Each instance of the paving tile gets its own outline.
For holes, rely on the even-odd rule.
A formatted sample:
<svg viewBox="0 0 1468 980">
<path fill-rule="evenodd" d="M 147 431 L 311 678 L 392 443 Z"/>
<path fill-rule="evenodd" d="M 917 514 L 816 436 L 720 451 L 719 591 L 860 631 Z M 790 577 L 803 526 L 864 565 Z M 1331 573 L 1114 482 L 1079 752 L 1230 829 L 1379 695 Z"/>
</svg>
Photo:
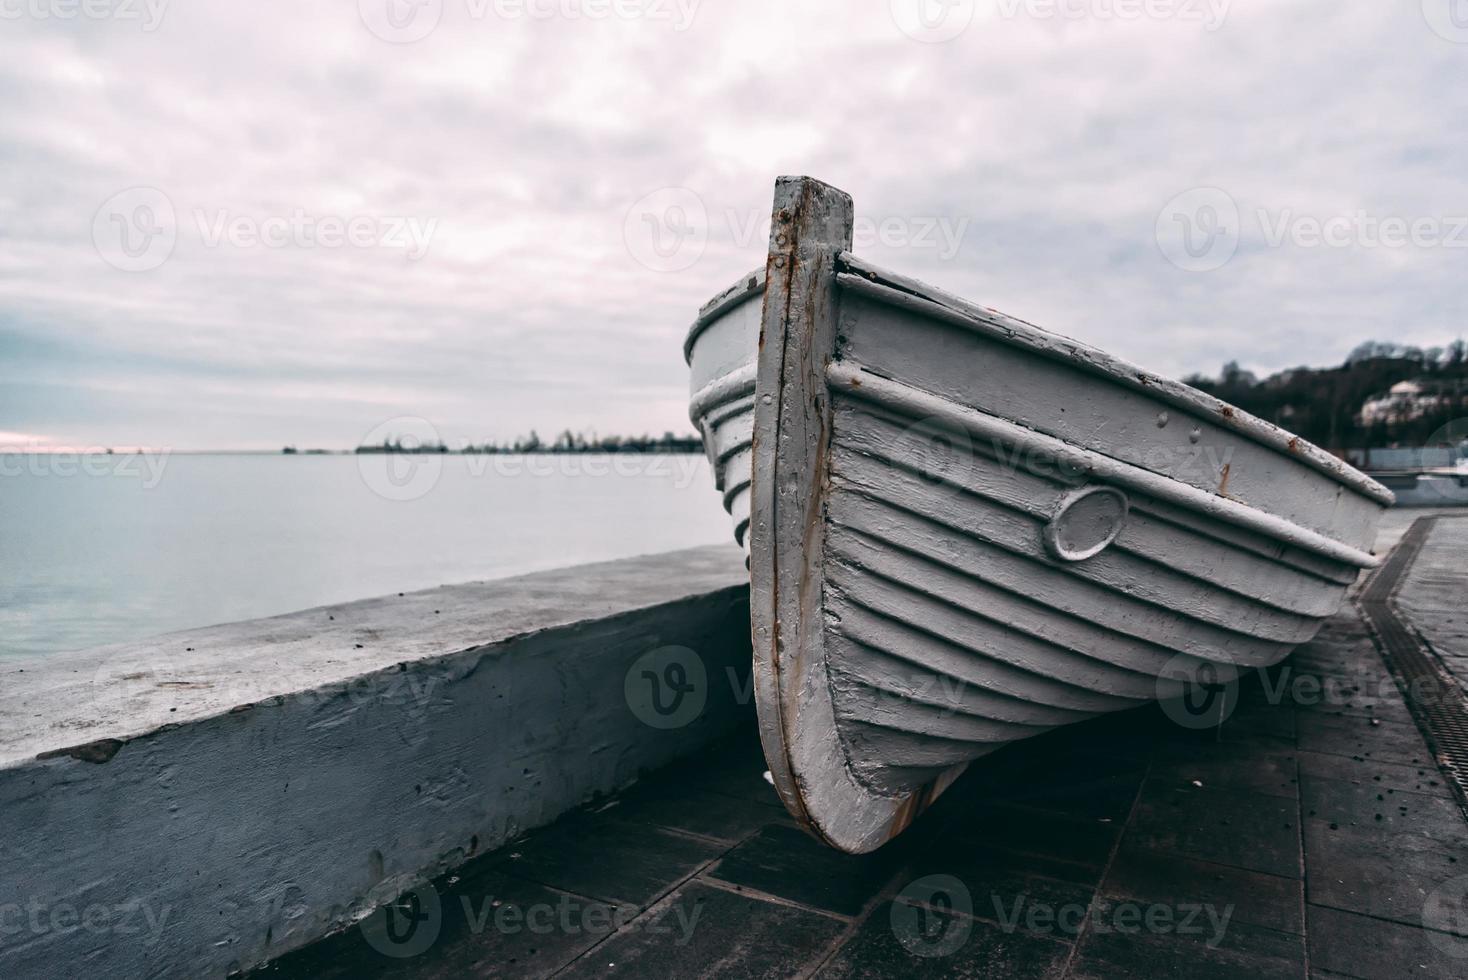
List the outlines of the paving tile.
<svg viewBox="0 0 1468 980">
<path fill-rule="evenodd" d="M 1143 847 L 1207 861 L 1291 878 L 1300 875 L 1299 822 L 1297 805 L 1289 799 L 1235 790 L 1200 788 L 1149 777 L 1125 835 L 1128 846 Z"/>
<path fill-rule="evenodd" d="M 1298 744 L 1301 750 L 1369 759 L 1374 761 L 1417 766 L 1431 765 L 1431 756 L 1416 727 L 1383 721 L 1373 726 L 1368 719 L 1317 712 L 1300 712 Z"/>
<path fill-rule="evenodd" d="M 1155 903 L 1102 896 L 1094 904 L 1086 933 L 1098 935 L 1114 932 L 1120 935 L 1137 935 L 1152 940 L 1196 945 L 1211 950 L 1234 952 L 1292 967 L 1297 973 L 1303 971 L 1305 962 L 1305 939 L 1302 933 L 1283 932 L 1274 928 L 1240 920 L 1237 905 L 1201 903 Z"/>
<path fill-rule="evenodd" d="M 784 812 L 785 808 L 773 786 L 763 775 L 768 769 L 756 729 L 752 725 L 718 744 L 654 774 L 653 778 L 661 784 L 735 797 L 763 804 Z"/>
<path fill-rule="evenodd" d="M 979 807 L 1001 804 L 1020 805 L 1084 819 L 1120 821 L 1126 817 L 1147 767 L 1145 762 L 1127 755 L 1115 756 L 1079 753 L 1068 741 L 1047 738 L 1031 740 L 977 761 L 933 806 L 933 813 L 967 812 Z"/>
<path fill-rule="evenodd" d="M 709 876 L 736 886 L 752 889 L 813 908 L 847 916 L 855 916 L 880 893 L 894 873 L 897 858 L 894 852 L 885 848 L 867 855 L 847 855 L 821 843 L 802 830 L 770 825 L 731 851 L 709 872 Z"/>
<path fill-rule="evenodd" d="M 1019 929 L 1009 930 L 988 922 L 900 902 L 887 902 L 878 907 L 816 975 L 823 980 L 884 980 L 895 977 L 991 978 L 995 980 L 1045 980 L 1061 976 L 1071 945 Z"/>
<path fill-rule="evenodd" d="M 1256 755 L 1290 757 L 1296 750 L 1296 737 L 1281 735 L 1230 722 L 1222 725 L 1204 729 L 1188 729 L 1171 722 L 1171 729 L 1154 738 L 1150 760 L 1154 765 L 1188 761 L 1201 753 L 1233 753 L 1236 758 Z M 1294 714 L 1286 708 L 1276 709 L 1286 714 Z"/>
<path fill-rule="evenodd" d="M 1310 903 L 1410 924 L 1420 923 L 1424 897 L 1443 882 L 1468 872 L 1468 834 L 1448 842 L 1409 833 L 1396 833 L 1379 827 L 1332 827 L 1327 820 L 1305 819 L 1306 895 Z"/>
<path fill-rule="evenodd" d="M 964 812 L 952 812 L 941 822 L 936 820 L 930 833 L 962 843 L 1040 856 L 1073 868 L 1065 878 L 1095 884 L 1120 834 L 1122 822 L 1082 818 L 1021 806 L 1000 804 L 986 807 L 974 807 Z"/>
<path fill-rule="evenodd" d="M 1391 922 L 1312 905 L 1307 908 L 1309 928 L 1309 948 L 1312 967 L 1364 980 L 1398 980 L 1409 977 L 1461 980 L 1468 972 L 1468 942 L 1449 936 L 1432 937 L 1420 927 Z"/>
<path fill-rule="evenodd" d="M 1016 911 L 1022 923 L 1031 909 L 1050 910 L 1052 916 L 1066 910 L 1061 920 L 1079 922 L 1094 896 L 1094 885 L 1069 880 L 1075 876 L 1075 866 L 1044 857 L 1014 853 L 937 836 L 920 848 L 908 847 L 895 883 L 898 894 L 913 902 L 923 901 L 921 892 L 912 890 L 924 882 L 938 877 L 960 881 L 970 900 L 969 914 L 997 923 L 1016 921 Z M 1062 927 L 1058 934 L 1071 938 Z"/>
<path fill-rule="evenodd" d="M 1311 679 L 1319 686 L 1315 693 L 1308 695 L 1302 692 L 1297 699 L 1297 710 L 1378 720 L 1405 725 L 1415 724 L 1404 697 L 1391 677 L 1383 672 L 1379 675 L 1338 675 L 1316 676 Z"/>
<path fill-rule="evenodd" d="M 439 879 L 426 889 L 418 890 L 418 900 L 396 903 L 392 911 L 381 910 L 357 927 L 281 959 L 253 976 L 275 980 L 422 980 L 473 978 L 529 978 L 550 976 L 610 934 L 617 919 L 612 907 L 491 871 L 467 879 L 454 874 Z"/>
<path fill-rule="evenodd" d="M 1266 927 L 1279 933 L 1301 934 L 1305 925 L 1301 920 L 1302 884 L 1300 880 L 1179 857 L 1175 854 L 1122 846 L 1099 888 L 1105 897 L 1161 904 L 1176 910 L 1185 906 L 1211 906 L 1220 917 L 1227 913 L 1231 927 L 1249 925 Z"/>
<path fill-rule="evenodd" d="M 815 967 L 846 928 L 844 921 L 810 911 L 790 907 L 693 881 L 671 895 L 577 961 L 560 976 L 570 978 L 620 976 L 643 978 L 686 978 L 704 976 L 752 978 L 782 978 L 804 974 Z"/>
<path fill-rule="evenodd" d="M 1082 821 L 1123 823 L 1130 812 L 1146 773 L 1144 769 L 1120 775 L 1104 776 L 1045 772 L 1027 791 L 1017 792 L 1004 798 L 1002 802 L 1024 808 L 1041 810 Z"/>
<path fill-rule="evenodd" d="M 795 825 L 783 807 L 772 807 L 740 795 L 723 795 L 710 791 L 692 790 L 670 780 L 660 780 L 645 786 L 639 786 L 611 801 L 602 813 L 614 820 L 658 826 L 701 835 L 733 845 L 771 824 Z"/>
<path fill-rule="evenodd" d="M 1099 934 L 1088 933 L 1081 942 L 1076 958 L 1067 976 L 1071 980 L 1156 980 L 1160 978 L 1186 978 L 1190 980 L 1237 980 L 1243 976 L 1252 980 L 1298 980 L 1306 975 L 1302 959 L 1270 956 L 1223 947 L 1211 947 L 1202 942 L 1178 941 L 1175 937 L 1126 934 L 1113 931 Z"/>
<path fill-rule="evenodd" d="M 1045 751 L 1092 760 L 1099 766 L 1123 766 L 1127 764 L 1145 764 L 1159 738 L 1178 729 L 1154 702 L 1136 708 L 1114 713 L 1081 723 L 1064 727 L 1034 740 Z"/>
<path fill-rule="evenodd" d="M 1298 757 L 1302 778 L 1311 776 L 1342 781 L 1363 786 L 1371 786 L 1384 793 L 1409 792 L 1452 799 L 1452 791 L 1435 765 L 1402 765 L 1371 759 L 1302 751 Z"/>
<path fill-rule="evenodd" d="M 618 905 L 645 908 L 670 888 L 725 851 L 722 846 L 673 833 L 660 828 L 615 820 L 600 814 L 583 813 L 562 820 L 549 829 L 503 849 L 496 867 L 510 874 Z"/>
<path fill-rule="evenodd" d="M 1302 803 L 1307 816 L 1346 827 L 1369 827 L 1373 825 L 1393 834 L 1411 833 L 1446 840 L 1468 838 L 1468 824 L 1455 800 L 1446 798 L 1384 788 L 1374 783 L 1364 784 L 1307 776 L 1302 781 Z"/>
<path fill-rule="evenodd" d="M 942 872 L 961 876 L 972 874 L 982 877 L 997 869 L 1018 868 L 1027 873 L 1082 886 L 1093 887 L 1101 877 L 1101 864 L 1089 859 L 1089 848 L 1081 852 L 1058 848 L 1064 856 L 1039 850 L 1019 851 L 1002 846 L 1007 842 L 1003 837 L 987 838 L 970 827 L 957 830 L 939 821 L 930 831 L 904 834 L 886 848 L 898 859 L 901 872 L 910 877 L 916 873 Z M 1070 819 L 1047 815 L 1053 826 L 1070 829 L 1089 826 L 1093 821 Z M 1038 817 L 1020 809 L 1006 808 L 1004 812 L 1017 815 L 1018 819 Z M 1114 832 L 1106 828 L 1107 851 Z M 1082 853 L 1089 860 L 1077 860 L 1077 853 Z M 965 816 L 971 824 L 973 813 Z"/>
<path fill-rule="evenodd" d="M 1241 686 L 1238 701 L 1224 725 L 1253 733 L 1283 739 L 1293 744 L 1296 735 L 1295 720 L 1295 707 L 1290 698 L 1292 689 L 1288 683 L 1288 674 L 1283 684 L 1279 679 L 1270 676 L 1262 677 L 1256 673 L 1251 675 Z"/>
<path fill-rule="evenodd" d="M 1154 781 L 1174 785 L 1190 786 L 1195 780 L 1208 789 L 1230 788 L 1293 800 L 1298 798 L 1296 751 L 1292 748 L 1269 751 L 1254 750 L 1244 751 L 1231 744 L 1192 745 L 1181 757 L 1159 752 L 1160 758 L 1152 765 L 1151 776 Z"/>
</svg>

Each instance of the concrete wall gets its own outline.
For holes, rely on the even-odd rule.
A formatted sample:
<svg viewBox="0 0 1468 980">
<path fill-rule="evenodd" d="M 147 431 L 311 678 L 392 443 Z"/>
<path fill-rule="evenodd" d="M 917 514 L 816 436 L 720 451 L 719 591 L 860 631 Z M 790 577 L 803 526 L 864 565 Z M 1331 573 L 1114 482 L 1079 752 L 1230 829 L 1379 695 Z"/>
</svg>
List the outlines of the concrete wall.
<svg viewBox="0 0 1468 980">
<path fill-rule="evenodd" d="M 495 582 L 442 588 L 161 637 L 157 640 L 0 666 L 0 977 L 208 977 L 247 968 L 344 926 L 414 884 L 700 746 L 748 713 L 748 584 L 741 551 L 721 546 L 582 567 Z"/>
</svg>

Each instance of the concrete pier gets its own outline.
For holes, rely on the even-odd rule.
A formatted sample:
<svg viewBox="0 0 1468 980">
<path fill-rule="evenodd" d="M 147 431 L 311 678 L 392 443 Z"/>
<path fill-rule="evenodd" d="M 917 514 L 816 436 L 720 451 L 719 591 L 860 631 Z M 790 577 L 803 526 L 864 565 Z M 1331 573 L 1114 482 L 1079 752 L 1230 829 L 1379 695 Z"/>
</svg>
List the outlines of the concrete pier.
<svg viewBox="0 0 1468 980">
<path fill-rule="evenodd" d="M 8 664 L 0 670 L 0 978 L 218 977 L 251 968 L 353 923 L 384 901 L 601 795 L 618 790 L 725 733 L 750 712 L 747 583 L 740 551 L 719 546 L 393 596 L 171 635 L 99 650 Z"/>
<path fill-rule="evenodd" d="M 1118 978 L 1459 978 L 1468 973 L 1468 821 L 1358 609 L 1350 608 L 1284 665 L 1243 681 L 1222 725 L 1199 728 L 1157 706 L 1070 728 L 1008 748 L 976 765 L 909 832 L 875 854 L 851 858 L 824 847 L 792 826 L 767 782 L 755 729 L 747 726 L 716 748 L 438 878 L 359 927 L 272 964 L 259 977 L 682 977 L 699 975 L 857 977 L 914 976 Z M 1468 524 L 1442 521 L 1405 582 L 1444 578 L 1443 597 L 1462 596 L 1468 568 L 1440 565 Z M 1429 636 L 1444 637 L 1431 601 L 1409 590 L 1401 595 Z"/>
<path fill-rule="evenodd" d="M 1468 819 L 1452 770 L 1452 724 L 1463 712 L 1465 520 L 1421 512 L 1391 513 L 1382 541 L 1400 549 L 1317 638 L 1275 669 L 1242 678 L 1205 722 L 1162 704 L 1059 730 L 982 759 L 904 835 L 872 855 L 851 858 L 818 844 L 791 823 L 768 781 L 751 714 L 746 576 L 737 549 L 713 548 L 372 600 L 4 669 L 0 718 L 0 977 L 84 975 L 417 978 L 584 976 L 878 976 L 1378 978 L 1468 976 Z M 1411 684 L 1410 656 L 1448 681 L 1422 698 Z"/>
</svg>

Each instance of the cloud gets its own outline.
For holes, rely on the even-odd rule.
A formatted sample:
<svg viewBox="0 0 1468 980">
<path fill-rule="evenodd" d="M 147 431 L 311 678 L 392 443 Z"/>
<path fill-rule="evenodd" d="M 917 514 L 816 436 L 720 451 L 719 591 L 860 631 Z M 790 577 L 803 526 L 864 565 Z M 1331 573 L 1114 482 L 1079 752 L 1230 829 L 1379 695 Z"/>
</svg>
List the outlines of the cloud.
<svg viewBox="0 0 1468 980">
<path fill-rule="evenodd" d="M 505 438 L 530 429 L 687 430 L 681 338 L 699 303 L 762 261 L 773 177 L 809 172 L 854 194 L 868 258 L 1172 375 L 1211 369 L 1233 358 L 1258 371 L 1337 360 L 1362 339 L 1437 344 L 1461 332 L 1463 250 L 1443 243 L 1387 247 L 1368 243 L 1358 224 L 1342 246 L 1300 244 L 1301 220 L 1450 218 L 1468 211 L 1460 190 L 1468 152 L 1451 123 L 1468 110 L 1468 46 L 1443 35 L 1419 4 L 1087 0 L 930 3 L 928 21 L 910 18 L 920 0 L 810 4 L 653 0 L 428 0 L 111 5 L 111 18 L 39 16 L 54 0 L 0 0 L 0 402 L 0 425 L 70 444 L 206 446 L 351 445 L 388 417 L 428 416 L 449 439 Z M 1233 257 L 1211 272 L 1179 268 L 1158 245 L 1158 215 L 1178 193 L 1218 187 L 1238 209 Z M 659 257 L 633 208 L 651 195 L 699 226 L 698 253 Z M 166 253 L 118 251 L 130 221 L 140 200 L 174 237 Z M 435 28 L 409 44 L 383 40 L 384 26 L 436 14 Z M 941 12 L 969 19 L 954 38 L 933 44 L 917 34 Z M 155 24 L 121 17 L 122 8 L 162 13 Z"/>
</svg>

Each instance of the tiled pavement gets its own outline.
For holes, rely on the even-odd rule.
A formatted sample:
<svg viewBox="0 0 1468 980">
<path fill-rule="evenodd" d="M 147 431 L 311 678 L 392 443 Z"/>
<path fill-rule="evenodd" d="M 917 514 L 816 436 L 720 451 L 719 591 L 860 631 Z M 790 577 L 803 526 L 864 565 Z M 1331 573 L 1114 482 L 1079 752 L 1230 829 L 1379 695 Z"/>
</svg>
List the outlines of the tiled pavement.
<svg viewBox="0 0 1468 980">
<path fill-rule="evenodd" d="M 1353 611 L 1340 617 L 1282 667 L 1242 685 L 1237 709 L 1219 729 L 1192 731 L 1154 707 L 1055 732 L 978 762 L 910 831 L 874 855 L 850 858 L 821 846 L 793 826 L 762 776 L 765 767 L 752 725 L 713 753 L 656 775 L 616 799 L 588 808 L 437 881 L 403 906 L 413 915 L 386 915 L 279 961 L 260 974 L 268 977 L 435 978 L 550 976 L 1115 977 L 1468 977 L 1468 824 L 1405 707 L 1391 696 L 1384 663 Z M 1316 696 L 1316 682 L 1344 696 Z"/>
<path fill-rule="evenodd" d="M 1439 519 L 1402 585 L 1396 605 L 1435 650 L 1440 660 L 1460 683 L 1468 688 L 1468 520 L 1454 515 L 1454 519 Z"/>
</svg>

